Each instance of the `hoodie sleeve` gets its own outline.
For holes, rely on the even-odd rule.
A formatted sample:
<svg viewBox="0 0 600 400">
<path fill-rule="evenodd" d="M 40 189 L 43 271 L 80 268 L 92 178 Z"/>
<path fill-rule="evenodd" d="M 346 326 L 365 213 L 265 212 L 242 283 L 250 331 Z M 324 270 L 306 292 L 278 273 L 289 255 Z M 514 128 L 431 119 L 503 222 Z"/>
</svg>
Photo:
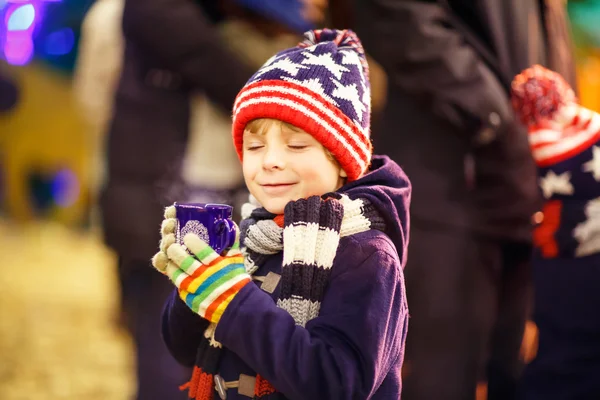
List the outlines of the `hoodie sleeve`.
<svg viewBox="0 0 600 400">
<path fill-rule="evenodd" d="M 340 253 L 335 263 L 342 272 L 332 277 L 321 305 L 319 317 L 309 321 L 305 327 L 298 326 L 288 313 L 275 305 L 271 297 L 254 285 L 247 285 L 234 299 L 223 315 L 216 329 L 215 338 L 232 351 L 289 399 L 370 399 L 393 368 L 398 374 L 402 361 L 408 314 L 406 303 L 403 273 L 397 256 L 393 255 L 392 245 L 386 240 L 372 239 L 362 243 L 354 239 L 349 246 L 350 252 Z"/>
<path fill-rule="evenodd" d="M 464 27 L 457 25 L 458 21 L 452 10 L 439 1 L 413 0 L 370 0 L 359 4 L 364 25 L 356 28 L 369 52 L 386 70 L 390 83 L 408 93 L 426 100 L 436 114 L 464 131 L 476 142 L 480 124 L 498 128 L 504 123 L 513 121 L 508 94 L 508 84 L 490 66 L 466 38 L 469 34 Z M 496 116 L 489 120 L 493 112 Z"/>
<path fill-rule="evenodd" d="M 172 356 L 181 364 L 188 367 L 193 367 L 195 361 L 197 350 L 203 337 L 205 331 L 208 326 L 208 321 L 193 312 L 180 298 L 176 289 L 174 289 L 167 301 L 163 312 L 162 321 L 162 331 L 163 339 Z"/>
</svg>

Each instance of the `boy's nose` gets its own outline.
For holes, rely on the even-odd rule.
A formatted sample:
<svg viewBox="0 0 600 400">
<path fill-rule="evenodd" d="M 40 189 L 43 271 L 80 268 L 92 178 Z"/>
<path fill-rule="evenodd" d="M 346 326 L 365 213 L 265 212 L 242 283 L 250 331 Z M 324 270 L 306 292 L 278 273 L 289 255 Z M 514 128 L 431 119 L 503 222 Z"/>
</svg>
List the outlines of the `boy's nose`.
<svg viewBox="0 0 600 400">
<path fill-rule="evenodd" d="M 275 169 L 285 169 L 285 151 L 277 146 L 269 146 L 266 150 L 264 154 L 263 161 L 263 168 L 268 170 Z"/>
</svg>

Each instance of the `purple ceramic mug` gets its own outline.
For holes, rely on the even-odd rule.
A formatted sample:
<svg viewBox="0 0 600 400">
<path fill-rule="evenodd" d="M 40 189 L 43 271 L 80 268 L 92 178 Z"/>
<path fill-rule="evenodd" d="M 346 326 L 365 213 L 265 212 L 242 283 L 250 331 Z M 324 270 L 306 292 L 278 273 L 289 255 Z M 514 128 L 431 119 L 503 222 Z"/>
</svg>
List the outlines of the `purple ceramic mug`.
<svg viewBox="0 0 600 400">
<path fill-rule="evenodd" d="M 236 230 L 235 225 L 232 220 L 232 206 L 221 204 L 189 203 L 175 203 L 177 224 L 176 233 L 176 242 L 184 246 L 183 240 L 184 236 L 189 233 L 193 233 L 197 235 L 206 242 L 219 254 L 224 250 L 230 248 L 234 244 L 236 236 Z"/>
</svg>

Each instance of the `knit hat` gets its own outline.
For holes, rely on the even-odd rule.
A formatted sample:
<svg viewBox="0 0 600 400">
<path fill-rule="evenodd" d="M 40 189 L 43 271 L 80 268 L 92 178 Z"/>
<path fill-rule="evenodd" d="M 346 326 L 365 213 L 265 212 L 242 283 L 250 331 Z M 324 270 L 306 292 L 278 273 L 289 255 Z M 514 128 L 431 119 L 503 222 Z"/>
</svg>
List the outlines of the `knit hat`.
<svg viewBox="0 0 600 400">
<path fill-rule="evenodd" d="M 512 100 L 514 109 L 528 129 L 529 142 L 533 157 L 538 165 L 539 183 L 545 200 L 543 224 L 535 231 L 535 241 L 545 257 L 580 257 L 600 252 L 600 115 L 578 104 L 574 92 L 561 76 L 540 66 L 535 66 L 526 70 L 516 77 L 512 84 Z"/>
<path fill-rule="evenodd" d="M 514 108 L 524 124 L 528 127 L 530 143 L 534 158 L 539 166 L 546 166 L 558 163 L 580 153 L 588 148 L 600 138 L 600 117 L 594 112 L 579 105 L 573 91 L 569 85 L 560 75 L 541 66 L 537 65 L 526 70 L 516 77 L 512 84 L 512 100 Z"/>
<path fill-rule="evenodd" d="M 368 66 L 363 48 L 357 36 L 350 29 L 342 31 L 325 29 L 305 32 L 304 41 L 294 47 L 280 52 L 269 59 L 250 79 L 238 95 L 233 108 L 233 139 L 240 161 L 243 156 L 243 133 L 246 125 L 254 119 L 265 118 L 275 119 L 294 125 L 310 134 L 331 152 L 348 176 L 349 181 L 355 180 L 364 174 L 369 165 L 372 153 L 370 138 L 370 88 Z"/>
</svg>

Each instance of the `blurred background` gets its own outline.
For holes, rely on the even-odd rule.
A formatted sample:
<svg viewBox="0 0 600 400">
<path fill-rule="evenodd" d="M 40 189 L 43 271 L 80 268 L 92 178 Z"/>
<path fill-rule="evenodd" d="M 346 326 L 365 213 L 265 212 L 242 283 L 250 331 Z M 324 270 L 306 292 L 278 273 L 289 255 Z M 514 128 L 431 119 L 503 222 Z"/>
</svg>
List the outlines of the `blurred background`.
<svg viewBox="0 0 600 400">
<path fill-rule="evenodd" d="M 104 247 L 91 221 L 90 176 L 94 173 L 91 155 L 96 149 L 73 94 L 73 79 L 82 22 L 93 0 L 42 0 L 22 1 L 0 0 L 0 71 L 15 84 L 18 92 L 14 106 L 8 112 L 0 112 L 0 249 L 4 255 L 0 278 L 0 399 L 73 399 L 77 398 L 106 399 L 129 399 L 134 390 L 133 360 L 129 336 L 114 323 L 118 298 L 113 255 Z M 2 97 L 7 96 L 8 89 L 1 87 Z"/>
<path fill-rule="evenodd" d="M 3 259 L 0 275 L 0 399 L 129 399 L 136 388 L 130 336 L 118 325 L 118 296 L 115 255 L 103 245 L 96 209 L 96 189 L 101 179 L 102 137 L 91 124 L 74 86 L 77 62 L 81 54 L 79 47 L 83 21 L 94 0 L 0 0 L 0 70 L 17 88 L 13 108 L 0 114 L 0 253 Z M 600 0 L 592 1 L 569 1 L 567 6 L 575 39 L 580 97 L 584 106 L 600 111 Z M 9 90 L 2 87 L 3 95 L 9 96 Z"/>
</svg>

